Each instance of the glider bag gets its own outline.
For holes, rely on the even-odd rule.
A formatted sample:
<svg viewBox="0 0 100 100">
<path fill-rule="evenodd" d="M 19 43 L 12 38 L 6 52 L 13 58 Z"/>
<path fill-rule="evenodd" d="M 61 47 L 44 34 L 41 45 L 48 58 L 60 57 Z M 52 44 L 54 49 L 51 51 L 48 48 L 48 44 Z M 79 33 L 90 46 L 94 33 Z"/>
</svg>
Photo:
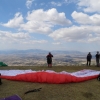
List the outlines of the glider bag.
<svg viewBox="0 0 100 100">
<path fill-rule="evenodd" d="M 0 100 L 22 100 L 18 95 L 14 95 L 12 96 L 1 99 Z"/>
</svg>

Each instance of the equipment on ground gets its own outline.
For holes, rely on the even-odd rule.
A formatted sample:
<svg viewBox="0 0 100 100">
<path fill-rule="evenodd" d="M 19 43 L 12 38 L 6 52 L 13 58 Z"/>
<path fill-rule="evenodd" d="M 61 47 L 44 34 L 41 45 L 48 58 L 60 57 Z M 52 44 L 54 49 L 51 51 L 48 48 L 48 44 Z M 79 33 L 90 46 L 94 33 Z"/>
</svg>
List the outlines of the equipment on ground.
<svg viewBox="0 0 100 100">
<path fill-rule="evenodd" d="M 0 62 L 0 67 L 2 67 L 9 66 L 3 62 Z"/>
<path fill-rule="evenodd" d="M 5 98 L 0 99 L 1 100 L 23 100 L 17 95 L 13 95 Z"/>
</svg>

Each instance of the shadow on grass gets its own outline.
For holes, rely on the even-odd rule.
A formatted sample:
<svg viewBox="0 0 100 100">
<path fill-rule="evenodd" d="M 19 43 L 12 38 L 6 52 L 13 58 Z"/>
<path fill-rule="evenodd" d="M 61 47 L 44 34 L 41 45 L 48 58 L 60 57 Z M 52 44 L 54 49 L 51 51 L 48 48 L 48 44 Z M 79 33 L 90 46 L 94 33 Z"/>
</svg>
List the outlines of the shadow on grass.
<svg viewBox="0 0 100 100">
<path fill-rule="evenodd" d="M 81 94 L 86 98 L 90 98 L 93 97 L 93 94 L 89 92 L 86 92 L 84 93 Z"/>
</svg>

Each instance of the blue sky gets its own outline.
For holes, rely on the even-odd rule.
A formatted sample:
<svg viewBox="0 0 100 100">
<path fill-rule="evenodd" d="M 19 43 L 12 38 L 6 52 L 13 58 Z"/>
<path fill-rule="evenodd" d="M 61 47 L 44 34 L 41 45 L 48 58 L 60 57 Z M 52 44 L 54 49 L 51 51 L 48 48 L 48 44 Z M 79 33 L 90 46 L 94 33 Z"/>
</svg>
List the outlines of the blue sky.
<svg viewBox="0 0 100 100">
<path fill-rule="evenodd" d="M 18 49 L 19 50 L 34 49 L 53 50 L 75 50 L 88 52 L 91 51 L 99 51 L 100 49 L 100 0 L 53 0 L 55 1 L 49 0 L 0 0 L 0 50 L 2 50 Z"/>
</svg>

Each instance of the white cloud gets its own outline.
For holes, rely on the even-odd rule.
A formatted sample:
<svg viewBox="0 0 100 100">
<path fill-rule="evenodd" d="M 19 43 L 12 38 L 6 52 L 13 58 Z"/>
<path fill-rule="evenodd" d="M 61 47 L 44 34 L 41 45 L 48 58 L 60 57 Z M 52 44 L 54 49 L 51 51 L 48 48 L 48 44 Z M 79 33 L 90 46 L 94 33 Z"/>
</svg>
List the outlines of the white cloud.
<svg viewBox="0 0 100 100">
<path fill-rule="evenodd" d="M 79 1 L 77 0 L 64 0 L 64 2 L 68 4 L 73 3 L 75 3 Z"/>
<path fill-rule="evenodd" d="M 70 25 L 71 23 L 71 21 L 67 19 L 64 12 L 60 13 L 59 14 L 55 8 L 51 8 L 53 9 L 50 9 L 46 11 L 45 11 L 42 9 L 34 10 L 30 13 L 31 12 L 28 13 L 27 20 L 31 21 L 29 20 L 35 20 L 40 22 L 40 21 L 54 24 L 57 25 L 55 24 L 60 25 Z"/>
<path fill-rule="evenodd" d="M 0 36 L 1 44 L 4 43 L 2 44 L 6 43 L 6 45 L 9 44 L 16 44 L 14 43 L 21 45 L 22 45 L 22 48 L 24 44 L 32 45 L 33 44 L 38 44 L 47 43 L 47 41 L 45 40 L 38 40 L 31 38 L 31 36 L 27 33 L 23 33 L 21 32 L 17 33 L 13 33 L 5 31 L 0 31 Z"/>
<path fill-rule="evenodd" d="M 48 42 L 45 40 L 29 40 L 28 42 L 26 41 L 22 42 L 29 45 L 36 44 L 43 44 Z"/>
<path fill-rule="evenodd" d="M 32 12 L 28 12 L 26 19 L 26 23 L 22 21 L 24 20 L 21 14 L 20 13 L 16 13 L 14 18 L 8 21 L 9 22 L 1 25 L 8 27 L 15 28 L 16 28 L 16 27 L 20 29 L 18 30 L 24 30 L 30 33 L 40 33 L 45 34 L 50 33 L 52 32 L 52 28 L 56 25 L 60 25 L 62 26 L 67 25 L 65 26 L 70 25 L 71 25 L 71 21 L 67 19 L 64 12 L 59 13 L 55 8 L 50 9 L 45 11 L 43 9 L 33 10 Z"/>
<path fill-rule="evenodd" d="M 22 13 L 17 12 L 19 13 L 16 13 L 14 18 L 9 20 L 7 23 L 1 25 L 8 27 L 13 28 L 21 26 L 19 25 L 23 23 L 23 18 L 21 14 Z"/>
<path fill-rule="evenodd" d="M 95 14 L 90 16 L 84 13 L 80 12 L 78 12 L 74 11 L 71 16 L 72 16 L 75 21 L 80 24 L 85 24 L 96 25 L 100 25 L 100 14 Z"/>
<path fill-rule="evenodd" d="M 57 1 L 51 1 L 50 4 L 54 6 L 63 6 L 63 4 L 67 4 L 67 5 L 71 3 L 76 3 L 78 1 L 76 0 L 63 0 L 61 1 L 57 2 L 59 1 L 55 2 Z"/>
<path fill-rule="evenodd" d="M 49 35 L 51 37 L 55 40 L 62 40 L 68 42 L 73 42 L 71 41 L 78 42 L 98 42 L 98 44 L 100 40 L 99 36 L 100 38 L 100 30 L 99 26 L 79 26 L 81 27 L 75 26 L 71 26 L 73 27 L 59 29 L 55 31 Z"/>
<path fill-rule="evenodd" d="M 33 20 L 34 21 L 29 21 L 25 24 L 22 24 L 20 28 L 20 30 L 25 30 L 29 32 L 30 33 L 39 33 L 44 34 L 52 32 L 51 25 L 50 25 L 46 23 Z"/>
<path fill-rule="evenodd" d="M 80 7 L 82 7 L 83 11 L 86 12 L 96 12 L 100 13 L 100 0 L 79 0 L 78 4 L 76 4 Z"/>
<path fill-rule="evenodd" d="M 26 3 L 26 7 L 29 9 L 31 7 L 32 3 L 34 0 L 27 0 Z"/>
<path fill-rule="evenodd" d="M 23 24 L 21 25 L 21 29 L 25 30 L 32 33 L 33 32 L 42 33 L 46 33 L 44 34 L 52 32 L 52 29 L 50 29 L 56 25 L 70 25 L 71 23 L 71 21 L 66 18 L 65 13 L 61 12 L 63 13 L 58 13 L 56 9 L 55 8 L 51 8 L 53 9 L 50 9 L 46 11 L 42 10 L 44 9 L 33 10 L 32 12 L 28 12 L 28 14 L 26 18 L 27 19 L 27 23 L 25 24 Z"/>
<path fill-rule="evenodd" d="M 100 5 L 100 0 L 62 0 L 58 1 L 52 0 L 54 1 L 49 1 L 47 0 L 46 2 L 33 0 L 26 0 L 26 7 L 29 9 L 25 10 L 21 9 L 20 4 L 17 9 L 15 7 L 13 11 L 16 11 L 16 9 L 23 12 L 22 13 L 19 12 L 15 13 L 14 17 L 9 19 L 5 24 L 4 22 L 11 16 L 11 12 L 8 12 L 9 15 L 6 20 L 6 16 L 5 15 L 5 19 L 1 18 L 2 23 L 4 23 L 0 25 L 5 26 L 5 27 L 1 27 L 1 30 L 6 30 L 9 28 L 5 28 L 8 27 L 13 29 L 8 29 L 13 32 L 5 31 L 0 31 L 0 38 L 1 42 L 0 45 L 2 48 L 1 44 L 4 44 L 6 48 L 7 43 L 8 44 L 12 45 L 12 47 L 16 46 L 17 47 L 19 46 L 19 48 L 34 48 L 34 46 L 40 48 L 40 46 L 43 48 L 47 48 L 47 47 L 49 40 L 51 45 L 50 45 L 53 49 L 58 46 L 59 48 L 62 46 L 66 46 L 64 45 L 68 44 L 70 48 L 70 46 L 69 42 L 71 42 L 73 45 L 75 42 L 75 46 L 77 46 L 77 44 L 81 44 L 81 42 L 83 42 L 82 44 L 86 43 L 99 43 L 100 39 Z M 35 8 L 32 12 L 31 10 L 30 12 L 30 7 Z M 70 15 L 68 15 L 69 19 L 67 17 L 67 14 L 69 14 L 73 11 L 70 17 Z M 68 9 L 69 8 L 67 7 L 72 7 L 69 11 L 65 9 Z M 29 11 L 26 15 L 24 15 L 26 11 Z M 19 32 L 14 33 L 15 29 Z M 32 7 L 32 3 L 34 2 L 34 7 Z M 57 8 L 53 8 L 51 7 L 56 7 L 57 5 Z M 58 11 L 62 11 L 63 9 L 63 13 Z M 50 37 L 46 36 L 49 34 Z M 37 9 L 41 7 L 43 8 L 39 9 Z M 34 38 L 33 35 L 37 37 Z M 45 38 L 48 40 L 47 42 L 45 39 Z M 53 41 L 52 38 L 55 40 L 56 41 Z M 33 33 L 34 34 L 29 34 L 29 33 Z M 76 8 L 79 7 L 80 9 Z M 73 25 L 73 26 L 70 25 L 74 24 Z M 52 40 L 52 44 L 51 41 L 51 39 Z M 73 9 L 75 10 L 74 12 Z M 37 45 L 40 44 L 42 45 Z M 71 21 L 72 19 L 72 23 Z"/>
<path fill-rule="evenodd" d="M 62 2 L 55 2 L 53 1 L 50 3 L 54 6 L 62 6 Z"/>
<path fill-rule="evenodd" d="M 0 40 L 2 40 L 2 42 L 10 43 L 8 42 L 12 43 L 17 41 L 17 42 L 29 39 L 30 37 L 28 33 L 24 33 L 20 32 L 21 33 L 15 33 L 4 31 L 0 31 Z"/>
<path fill-rule="evenodd" d="M 55 42 L 52 44 L 57 45 L 61 45 L 61 42 Z"/>
</svg>

